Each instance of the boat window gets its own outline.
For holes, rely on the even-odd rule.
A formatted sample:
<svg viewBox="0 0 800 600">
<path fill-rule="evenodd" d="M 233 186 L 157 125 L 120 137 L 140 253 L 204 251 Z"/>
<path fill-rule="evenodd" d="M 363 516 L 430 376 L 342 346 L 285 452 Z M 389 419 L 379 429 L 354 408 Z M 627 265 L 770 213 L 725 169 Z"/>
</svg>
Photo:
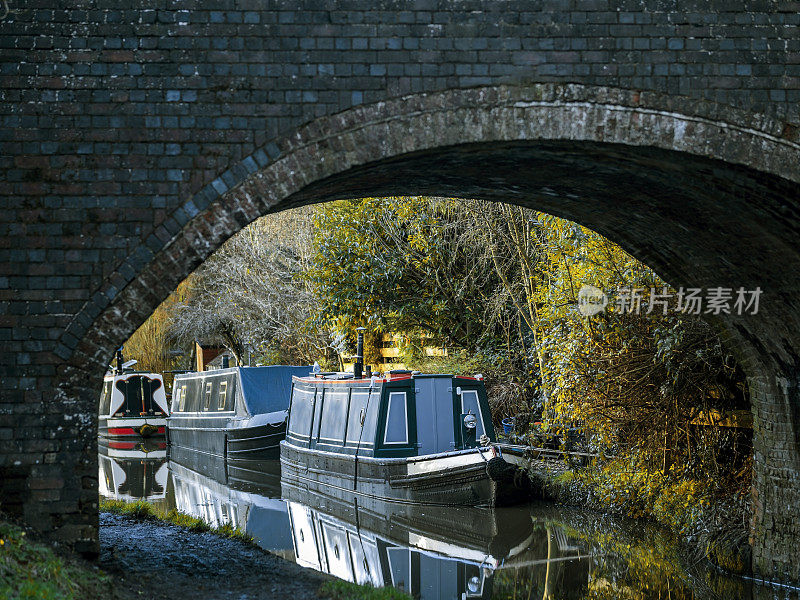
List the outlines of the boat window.
<svg viewBox="0 0 800 600">
<path fill-rule="evenodd" d="M 384 437 L 384 444 L 408 444 L 408 424 L 406 392 L 391 392 L 389 396 Z"/>
<path fill-rule="evenodd" d="M 218 410 L 222 410 L 225 408 L 227 396 L 227 390 L 228 382 L 224 381 L 220 383 L 219 387 L 218 400 Z"/>
<path fill-rule="evenodd" d="M 357 443 L 361 441 L 362 445 L 374 438 L 374 429 L 370 435 L 367 426 L 367 405 L 370 392 L 367 390 L 361 390 L 353 389 L 350 402 L 350 412 L 347 425 L 346 441 L 349 443 Z M 365 434 L 362 434 L 362 419 L 364 419 L 364 424 Z M 378 391 L 372 401 L 374 402 L 380 396 Z"/>
<path fill-rule="evenodd" d="M 325 442 L 341 444 L 344 438 L 347 413 L 348 398 L 349 388 L 342 389 L 327 389 L 325 393 L 319 430 L 319 440 Z"/>
<path fill-rule="evenodd" d="M 479 438 L 485 434 L 484 422 L 479 400 L 477 390 L 463 390 L 461 396 L 461 405 L 462 413 L 466 413 L 470 412 L 477 416 L 477 421 L 476 437 Z"/>
<path fill-rule="evenodd" d="M 187 387 L 185 384 L 179 388 L 178 393 L 178 401 L 179 399 L 178 410 L 180 411 L 184 411 L 186 407 Z"/>
<path fill-rule="evenodd" d="M 211 403 L 212 387 L 212 382 L 207 382 L 205 387 L 204 410 L 208 411 Z"/>
<path fill-rule="evenodd" d="M 290 433 L 303 438 L 308 438 L 311 425 L 312 412 L 315 394 L 315 390 L 301 387 L 296 385 L 293 391 L 290 413 L 290 419 L 288 429 Z"/>
</svg>

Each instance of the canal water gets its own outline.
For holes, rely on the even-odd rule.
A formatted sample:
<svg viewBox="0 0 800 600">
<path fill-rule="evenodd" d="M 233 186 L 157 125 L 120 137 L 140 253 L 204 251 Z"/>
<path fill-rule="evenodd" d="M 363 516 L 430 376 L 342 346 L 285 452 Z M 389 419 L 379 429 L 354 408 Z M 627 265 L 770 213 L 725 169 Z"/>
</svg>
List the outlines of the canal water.
<svg viewBox="0 0 800 600">
<path fill-rule="evenodd" d="M 281 483 L 279 462 L 232 466 L 211 457 L 196 455 L 167 457 L 164 449 L 148 448 L 144 450 L 102 450 L 99 459 L 100 496 L 127 501 L 145 500 L 166 510 L 174 509 L 201 519 L 213 526 L 229 524 L 249 533 L 262 548 L 298 564 L 348 581 L 377 586 L 395 586 L 423 600 L 594 598 L 678 599 L 795 597 L 791 594 L 757 586 L 681 559 L 675 545 L 657 530 L 589 512 L 541 503 L 500 509 L 409 505 L 360 498 L 339 489 L 323 496 Z"/>
</svg>

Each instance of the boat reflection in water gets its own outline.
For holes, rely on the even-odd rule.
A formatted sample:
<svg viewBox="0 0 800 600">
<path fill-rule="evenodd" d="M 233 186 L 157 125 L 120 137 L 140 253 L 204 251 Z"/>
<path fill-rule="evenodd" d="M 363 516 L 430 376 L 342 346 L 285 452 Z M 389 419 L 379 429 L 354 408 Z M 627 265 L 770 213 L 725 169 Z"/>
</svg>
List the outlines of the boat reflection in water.
<svg viewBox="0 0 800 600">
<path fill-rule="evenodd" d="M 338 497 L 315 494 L 280 480 L 279 466 L 260 462 L 249 472 L 238 463 L 234 472 L 223 462 L 205 456 L 190 464 L 192 457 L 183 455 L 184 465 L 171 460 L 168 487 L 169 507 L 202 519 L 214 526 L 229 524 L 251 534 L 260 546 L 302 565 L 348 581 L 376 586 L 394 586 L 424 600 L 478 598 L 490 598 L 497 571 L 511 568 L 540 568 L 542 591 L 553 586 L 545 585 L 548 571 L 576 581 L 585 591 L 588 579 L 588 557 L 560 531 L 556 535 L 533 522 L 529 510 L 517 508 L 498 509 L 417 505 L 350 497 L 345 492 Z M 564 562 L 558 570 L 548 568 L 548 563 Z"/>
<path fill-rule="evenodd" d="M 246 465 L 237 464 L 237 470 L 234 474 L 226 473 L 225 461 L 214 457 L 203 456 L 204 467 L 199 470 L 171 460 L 169 464 L 170 474 L 168 489 L 169 507 L 203 520 L 215 528 L 228 524 L 251 535 L 260 547 L 289 559 L 294 557 L 287 504 L 280 498 L 280 468 L 277 461 L 268 462 L 260 461 L 252 466 L 251 477 L 247 477 Z"/>
<path fill-rule="evenodd" d="M 739 579 L 722 578 L 713 570 L 703 570 L 703 579 L 715 588 L 696 589 L 678 570 L 670 554 L 660 553 L 668 541 L 638 522 L 629 534 L 624 524 L 600 519 L 593 513 L 565 509 L 549 504 L 496 508 L 434 506 L 383 501 L 331 487 L 335 494 L 321 495 L 281 480 L 278 461 L 231 465 L 205 455 L 172 453 L 167 464 L 162 451 L 117 451 L 105 448 L 100 457 L 100 485 L 102 496 L 127 500 L 145 499 L 202 519 L 214 527 L 229 524 L 249 533 L 261 547 L 299 564 L 348 581 L 400 588 L 424 600 L 446 600 L 532 598 L 681 598 L 752 597 L 751 589 Z M 594 552 L 591 556 L 586 545 L 567 535 L 568 530 L 590 539 Z"/>
<path fill-rule="evenodd" d="M 146 439 L 134 444 L 101 443 L 99 447 L 99 494 L 106 499 L 129 501 L 144 500 L 156 504 L 165 503 L 169 472 L 164 441 Z"/>
<path fill-rule="evenodd" d="M 536 531 L 528 511 L 464 507 L 429 506 L 372 501 L 361 498 L 352 504 L 328 497 L 310 495 L 302 489 L 284 484 L 283 494 L 288 503 L 290 521 L 297 563 L 344 580 L 377 587 L 392 586 L 424 599 L 492 598 L 494 576 L 499 569 L 547 564 L 546 530 Z M 569 545 L 570 559 L 580 566 L 583 559 L 577 547 Z M 583 570 L 584 586 L 589 571 Z"/>
</svg>

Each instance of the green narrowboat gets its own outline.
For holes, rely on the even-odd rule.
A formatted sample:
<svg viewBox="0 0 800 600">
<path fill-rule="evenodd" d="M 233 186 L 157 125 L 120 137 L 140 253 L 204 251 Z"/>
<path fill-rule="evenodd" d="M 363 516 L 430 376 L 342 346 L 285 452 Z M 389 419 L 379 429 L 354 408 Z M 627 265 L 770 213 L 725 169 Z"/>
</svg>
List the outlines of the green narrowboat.
<svg viewBox="0 0 800 600">
<path fill-rule="evenodd" d="M 500 456 L 485 389 L 482 378 L 394 371 L 386 377 L 361 377 L 359 368 L 355 374 L 333 373 L 294 377 L 286 439 L 280 443 L 283 482 L 329 493 L 333 490 L 387 500 L 445 505 L 488 506 L 509 504 L 520 501 L 523 490 L 517 490 L 508 474 L 515 469 Z"/>
</svg>

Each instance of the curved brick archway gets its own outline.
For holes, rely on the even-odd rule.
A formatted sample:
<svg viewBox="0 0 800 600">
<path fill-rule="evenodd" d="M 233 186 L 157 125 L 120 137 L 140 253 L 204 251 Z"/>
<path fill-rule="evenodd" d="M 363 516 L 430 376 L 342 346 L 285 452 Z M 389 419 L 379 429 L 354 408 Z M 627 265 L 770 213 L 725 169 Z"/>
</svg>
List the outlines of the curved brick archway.
<svg viewBox="0 0 800 600">
<path fill-rule="evenodd" d="M 106 279 L 105 293 L 76 317 L 61 339 L 60 351 L 66 360 L 61 375 L 61 400 L 86 399 L 92 407 L 95 385 L 110 354 L 176 285 L 231 235 L 260 215 L 298 205 L 345 197 L 427 194 L 513 202 L 576 220 L 618 242 L 676 286 L 761 288 L 766 290 L 759 316 L 721 319 L 721 324 L 748 368 L 756 420 L 753 539 L 756 568 L 767 576 L 796 580 L 799 576 L 788 551 L 799 540 L 800 430 L 798 387 L 800 380 L 800 282 L 794 274 L 800 266 L 798 200 L 800 196 L 800 145 L 782 137 L 784 126 L 779 122 L 712 104 L 665 96 L 586 86 L 545 84 L 528 86 L 504 86 L 410 96 L 350 110 L 318 120 L 262 148 L 219 177 L 182 206 Z M 88 435 L 75 443 L 94 444 Z"/>
</svg>

